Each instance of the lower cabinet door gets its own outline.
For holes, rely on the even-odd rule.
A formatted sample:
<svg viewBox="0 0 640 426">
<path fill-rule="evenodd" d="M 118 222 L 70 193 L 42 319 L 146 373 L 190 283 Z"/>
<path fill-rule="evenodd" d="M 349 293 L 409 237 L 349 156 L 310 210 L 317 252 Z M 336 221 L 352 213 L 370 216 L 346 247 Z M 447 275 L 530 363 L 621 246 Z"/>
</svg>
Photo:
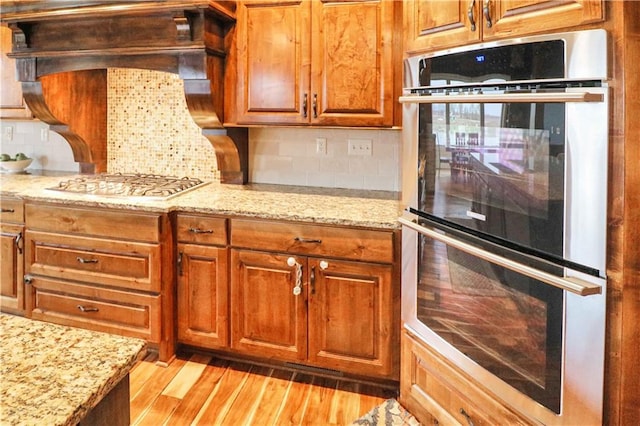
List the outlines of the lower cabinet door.
<svg viewBox="0 0 640 426">
<path fill-rule="evenodd" d="M 0 224 L 0 232 L 0 309 L 5 312 L 21 315 L 25 315 L 25 306 L 23 276 L 23 270 L 24 266 L 23 257 L 23 252 L 24 242 L 23 238 L 24 226 L 11 224 Z"/>
<path fill-rule="evenodd" d="M 307 318 L 306 307 L 307 296 L 303 276 L 306 265 L 306 258 L 255 251 L 232 249 L 231 254 L 231 303 L 232 309 L 231 346 L 234 350 L 265 358 L 271 357 L 287 361 L 302 361 L 306 359 L 307 348 L 306 337 Z"/>
<path fill-rule="evenodd" d="M 397 359 L 398 351 L 393 349 L 391 343 L 399 326 L 394 321 L 394 301 L 392 283 L 392 267 L 388 265 L 310 258 L 308 262 L 309 286 L 309 325 L 308 329 L 309 361 L 315 365 L 357 374 L 390 377 L 397 376 Z"/>
<path fill-rule="evenodd" d="M 213 349 L 228 346 L 228 279 L 227 275 L 228 265 L 228 249 L 219 247 L 189 244 L 178 244 L 178 256 L 179 260 L 177 286 L 178 316 L 178 340 L 182 343 Z"/>
</svg>

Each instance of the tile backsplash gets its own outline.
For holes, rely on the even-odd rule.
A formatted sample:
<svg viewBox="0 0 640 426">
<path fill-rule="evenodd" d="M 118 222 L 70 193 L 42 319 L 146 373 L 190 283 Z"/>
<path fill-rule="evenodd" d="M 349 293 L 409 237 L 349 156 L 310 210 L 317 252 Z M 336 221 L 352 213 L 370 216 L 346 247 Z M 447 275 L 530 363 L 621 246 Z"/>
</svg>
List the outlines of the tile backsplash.
<svg viewBox="0 0 640 426">
<path fill-rule="evenodd" d="M 108 127 L 107 168 L 109 172 L 134 172 L 196 177 L 207 180 L 216 179 L 217 165 L 213 148 L 189 115 L 183 91 L 183 82 L 177 75 L 153 71 L 121 68 L 108 70 Z M 249 178 L 250 182 L 311 186 L 400 191 L 400 173 L 401 131 L 396 129 L 383 130 L 331 128 L 262 127 L 249 129 Z M 57 134 L 49 131 L 46 124 L 35 121 L 10 121 L 2 120 L 2 151 L 13 155 L 17 152 L 23 152 L 36 160 L 30 168 L 78 172 L 78 166 L 67 143 Z M 366 140 L 371 143 L 370 155 L 348 155 L 349 140 Z M 326 139 L 326 150 L 317 152 L 317 139 Z M 6 126 L 13 126 L 11 141 L 7 140 Z"/>
</svg>

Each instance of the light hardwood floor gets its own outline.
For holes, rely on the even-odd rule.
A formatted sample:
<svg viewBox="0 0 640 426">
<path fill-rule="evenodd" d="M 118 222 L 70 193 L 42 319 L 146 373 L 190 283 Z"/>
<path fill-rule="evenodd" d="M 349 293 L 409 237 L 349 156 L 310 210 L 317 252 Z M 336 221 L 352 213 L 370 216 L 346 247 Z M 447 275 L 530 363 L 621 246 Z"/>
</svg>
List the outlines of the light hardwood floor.
<svg viewBox="0 0 640 426">
<path fill-rule="evenodd" d="M 234 425 L 348 425 L 385 400 L 396 396 L 396 391 L 369 384 L 357 383 L 344 380 L 314 376 L 305 373 L 284 370 L 219 359 L 203 354 L 192 354 L 180 355 L 166 367 L 156 365 L 157 354 L 151 353 L 136 365 L 130 373 L 131 425 Z"/>
</svg>

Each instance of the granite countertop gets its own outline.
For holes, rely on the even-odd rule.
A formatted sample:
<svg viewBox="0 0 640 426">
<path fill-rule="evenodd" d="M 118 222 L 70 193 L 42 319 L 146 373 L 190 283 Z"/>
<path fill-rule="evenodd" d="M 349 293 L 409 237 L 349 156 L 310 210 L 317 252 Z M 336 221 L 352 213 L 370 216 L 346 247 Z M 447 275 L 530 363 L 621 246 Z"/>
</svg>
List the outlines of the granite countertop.
<svg viewBox="0 0 640 426">
<path fill-rule="evenodd" d="M 146 354 L 146 343 L 142 340 L 118 336 L 48 323 L 0 313 L 0 424 L 23 425 L 75 425 L 128 374 L 134 363 Z"/>
<path fill-rule="evenodd" d="M 32 200 L 63 203 L 67 205 L 92 206 L 163 212 L 178 211 L 196 213 L 234 215 L 267 219 L 277 219 L 351 226 L 357 226 L 388 229 L 400 229 L 397 219 L 401 214 L 401 203 L 397 192 L 321 188 L 262 184 L 232 185 L 211 182 L 199 188 L 166 200 L 145 200 L 141 198 L 114 197 L 77 194 L 49 190 L 61 181 L 75 175 L 63 177 L 37 174 L 0 174 L 0 189 L 2 194 L 19 196 L 27 200 Z"/>
</svg>

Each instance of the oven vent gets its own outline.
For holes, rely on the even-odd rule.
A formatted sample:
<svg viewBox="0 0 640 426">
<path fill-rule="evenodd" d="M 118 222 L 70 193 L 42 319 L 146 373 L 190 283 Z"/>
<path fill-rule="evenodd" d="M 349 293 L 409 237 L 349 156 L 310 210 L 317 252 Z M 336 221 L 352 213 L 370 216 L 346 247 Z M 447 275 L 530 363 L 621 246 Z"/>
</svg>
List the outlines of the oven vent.
<svg viewBox="0 0 640 426">
<path fill-rule="evenodd" d="M 214 148 L 222 183 L 247 183 L 248 132 L 246 128 L 224 128 L 224 76 L 228 37 L 232 32 L 235 22 L 235 1 L 106 1 L 84 0 L 58 1 L 3 1 L 0 5 L 0 23 L 12 30 L 12 52 L 8 55 L 16 60 L 17 79 L 21 82 L 24 99 L 35 117 L 47 123 L 67 140 L 82 173 L 100 173 L 106 171 L 107 103 L 107 69 L 113 67 L 137 68 L 178 74 L 183 81 L 187 106 L 193 119 Z"/>
</svg>

